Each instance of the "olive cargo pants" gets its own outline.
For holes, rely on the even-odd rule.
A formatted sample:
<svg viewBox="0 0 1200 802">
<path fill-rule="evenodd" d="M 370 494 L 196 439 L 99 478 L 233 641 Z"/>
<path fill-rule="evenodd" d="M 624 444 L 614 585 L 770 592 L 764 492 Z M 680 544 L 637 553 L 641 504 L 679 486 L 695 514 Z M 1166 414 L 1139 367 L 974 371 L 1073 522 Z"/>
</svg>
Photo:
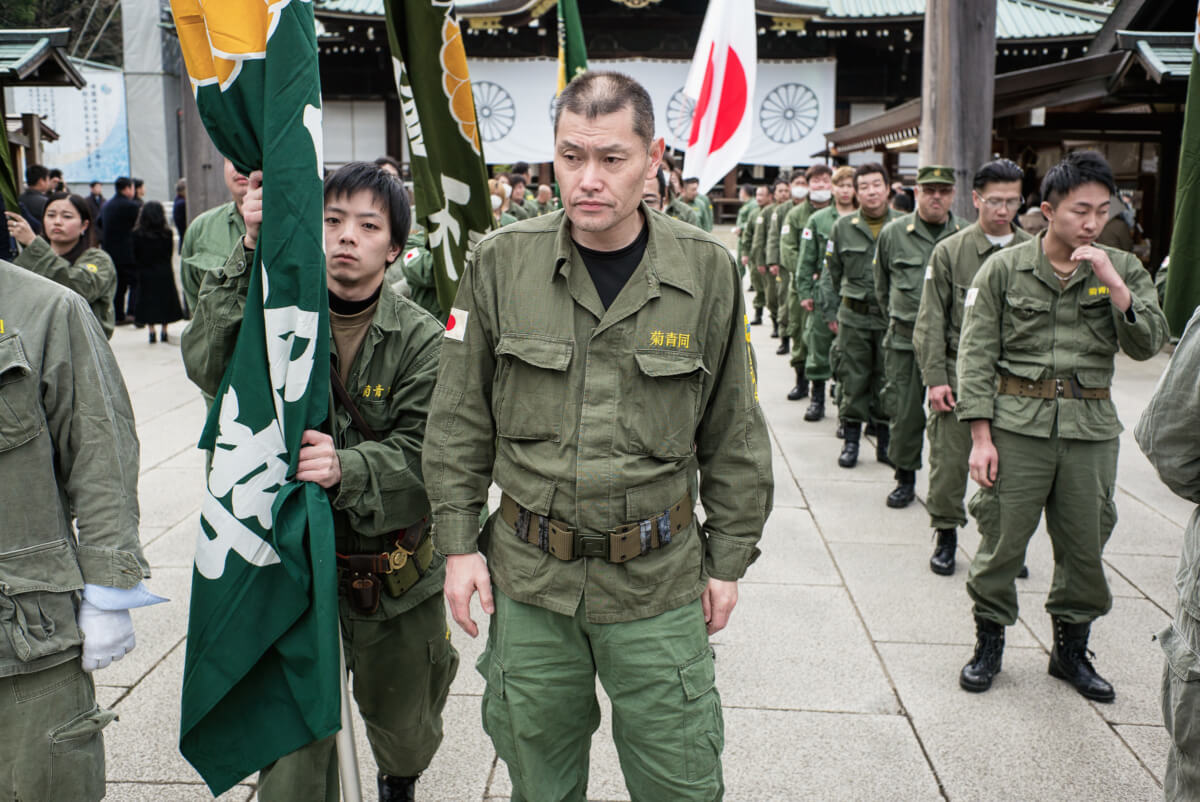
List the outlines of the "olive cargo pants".
<svg viewBox="0 0 1200 802">
<path fill-rule="evenodd" d="M 772 317 L 777 323 L 781 336 L 787 334 L 789 330 L 789 316 L 788 303 L 790 284 L 790 273 L 781 267 L 778 276 L 773 276 L 769 273 L 765 276 L 767 288 L 767 306 Z"/>
<path fill-rule="evenodd" d="M 808 349 L 806 340 L 804 335 L 808 325 L 809 318 L 815 314 L 804 309 L 795 298 L 794 294 L 789 293 L 788 313 L 789 321 L 789 327 L 787 332 L 792 338 L 791 348 L 790 365 L 797 370 L 805 367 L 808 357 Z"/>
<path fill-rule="evenodd" d="M 808 379 L 824 381 L 832 378 L 830 355 L 835 336 L 819 311 L 815 310 L 808 315 L 804 331 L 804 342 L 806 354 L 805 371 Z"/>
<path fill-rule="evenodd" d="M 959 422 L 954 412 L 940 412 L 931 410 L 928 417 L 927 428 L 930 449 L 929 460 L 929 488 L 926 506 L 933 529 L 947 529 L 965 526 L 967 520 L 964 502 L 969 471 L 968 461 L 972 444 L 969 422 Z"/>
<path fill-rule="evenodd" d="M 888 457 L 897 468 L 915 471 L 920 469 L 926 422 L 924 408 L 924 387 L 914 351 L 885 346 L 884 351 L 886 378 L 892 408 L 890 412 L 890 439 L 888 449 Z M 887 336 L 894 340 L 898 339 L 911 345 L 911 341 L 900 338 L 893 332 Z"/>
<path fill-rule="evenodd" d="M 366 734 L 381 773 L 404 777 L 417 776 L 428 767 L 443 738 L 442 712 L 458 666 L 458 655 L 449 639 L 443 597 L 440 593 L 392 618 L 378 621 L 347 618 L 347 602 L 341 601 L 341 621 L 347 667 L 353 678 L 353 695 L 366 725 Z M 264 802 L 340 802 L 335 740 L 332 736 L 312 743 L 284 757 L 260 773 L 258 796 Z M 372 778 L 364 778 L 368 798 L 374 795 Z"/>
<path fill-rule="evenodd" d="M 756 266 L 751 265 L 747 268 L 750 273 L 751 279 L 751 283 L 754 293 L 752 304 L 755 310 L 761 310 L 766 306 L 767 298 L 767 283 L 768 279 L 773 281 L 773 277 L 768 273 L 760 272 Z"/>
<path fill-rule="evenodd" d="M 1200 729 L 1196 725 L 1196 719 L 1200 714 L 1200 622 L 1181 607 L 1177 612 L 1173 624 L 1158 634 L 1157 638 L 1165 654 L 1161 699 L 1164 724 L 1171 740 L 1164 782 L 1164 797 L 1167 802 L 1191 802 L 1200 797 Z"/>
<path fill-rule="evenodd" d="M 1059 438 L 1056 428 L 1048 439 L 1026 436 L 992 427 L 992 438 L 998 454 L 997 478 L 993 487 L 979 489 L 968 506 L 981 534 L 981 542 L 970 567 L 967 586 L 977 617 L 1005 626 L 1014 625 L 1019 611 L 1015 580 L 1025 561 L 1026 544 L 1037 529 L 1043 507 L 1056 565 L 1046 605 L 1047 613 L 1068 623 L 1087 623 L 1109 612 L 1112 601 L 1100 557 L 1116 523 L 1114 495 L 1118 447 L 1118 438 L 1098 442 Z"/>
<path fill-rule="evenodd" d="M 699 600 L 648 619 L 608 624 L 587 623 L 582 602 L 574 616 L 566 616 L 509 599 L 493 585 L 496 609 L 491 621 L 487 646 L 476 667 L 488 681 L 482 704 L 483 726 L 510 772 L 513 802 L 583 802 L 587 788 L 590 738 L 600 725 L 600 709 L 594 692 L 597 674 L 611 700 L 613 711 L 612 733 L 632 802 L 712 802 L 723 798 L 724 788 L 720 757 L 724 744 L 723 721 L 715 680 L 715 666 Z"/>
<path fill-rule="evenodd" d="M 839 417 L 844 422 L 886 422 L 889 416 L 883 402 L 884 380 L 884 357 L 882 343 L 885 331 L 841 324 L 837 336 L 840 355 L 838 380 L 840 384 Z"/>
<path fill-rule="evenodd" d="M 62 664 L 31 673 L 0 678 L 0 799 L 22 802 L 69 800 L 73 802 L 94 802 L 105 797 L 105 760 L 102 730 L 116 715 L 96 705 L 92 676 L 82 670 L 80 658 L 76 656 Z"/>
</svg>

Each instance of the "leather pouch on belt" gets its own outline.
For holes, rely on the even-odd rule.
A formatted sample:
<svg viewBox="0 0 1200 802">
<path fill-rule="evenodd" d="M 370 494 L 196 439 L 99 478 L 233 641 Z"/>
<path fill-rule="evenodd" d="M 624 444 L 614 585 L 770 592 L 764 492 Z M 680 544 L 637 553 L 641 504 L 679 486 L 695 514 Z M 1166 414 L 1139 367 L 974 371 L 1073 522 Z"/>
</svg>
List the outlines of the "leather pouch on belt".
<svg viewBox="0 0 1200 802">
<path fill-rule="evenodd" d="M 371 573 L 356 573 L 351 576 L 349 584 L 348 602 L 354 611 L 361 614 L 373 614 L 378 610 L 381 593 L 381 583 L 378 575 Z"/>
</svg>

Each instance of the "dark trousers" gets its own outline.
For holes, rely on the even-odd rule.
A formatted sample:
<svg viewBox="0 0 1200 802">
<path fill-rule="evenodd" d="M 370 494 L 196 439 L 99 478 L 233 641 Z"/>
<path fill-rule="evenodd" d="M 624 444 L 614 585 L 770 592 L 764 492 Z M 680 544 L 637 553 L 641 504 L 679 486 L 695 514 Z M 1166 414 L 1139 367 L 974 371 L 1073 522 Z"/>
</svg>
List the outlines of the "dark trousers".
<svg viewBox="0 0 1200 802">
<path fill-rule="evenodd" d="M 119 323 L 126 317 L 133 315 L 137 307 L 138 291 L 138 278 L 136 264 L 120 264 L 116 265 L 117 273 L 117 282 L 114 300 L 115 321 Z"/>
</svg>

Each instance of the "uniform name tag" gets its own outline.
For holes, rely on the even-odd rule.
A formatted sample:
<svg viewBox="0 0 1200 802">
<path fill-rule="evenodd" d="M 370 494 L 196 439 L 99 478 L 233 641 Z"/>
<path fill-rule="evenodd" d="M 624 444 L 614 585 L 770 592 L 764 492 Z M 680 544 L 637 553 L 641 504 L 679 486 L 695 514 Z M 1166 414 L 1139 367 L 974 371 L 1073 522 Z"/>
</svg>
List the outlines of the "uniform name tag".
<svg viewBox="0 0 1200 802">
<path fill-rule="evenodd" d="M 974 305 L 978 294 L 978 288 L 973 288 L 968 289 L 964 303 L 964 307 L 968 308 Z"/>
<path fill-rule="evenodd" d="M 785 235 L 791 232 L 790 225 L 784 224 L 781 229 L 781 235 Z"/>
<path fill-rule="evenodd" d="M 468 311 L 456 308 L 452 308 L 448 317 L 446 325 L 445 337 L 456 341 L 463 342 L 465 335 L 468 317 Z"/>
<path fill-rule="evenodd" d="M 812 230 L 808 228 L 805 228 L 802 233 L 802 238 L 806 240 L 812 240 L 813 238 Z"/>
</svg>

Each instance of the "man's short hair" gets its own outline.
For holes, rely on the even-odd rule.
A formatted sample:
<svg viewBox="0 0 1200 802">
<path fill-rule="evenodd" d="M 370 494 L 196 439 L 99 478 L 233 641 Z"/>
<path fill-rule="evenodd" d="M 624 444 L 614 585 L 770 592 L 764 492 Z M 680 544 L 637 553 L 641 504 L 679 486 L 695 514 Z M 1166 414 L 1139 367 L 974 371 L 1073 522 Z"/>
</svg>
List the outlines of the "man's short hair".
<svg viewBox="0 0 1200 802">
<path fill-rule="evenodd" d="M 772 191 L 781 184 L 790 187 L 790 177 L 782 173 L 772 182 L 771 187 Z"/>
<path fill-rule="evenodd" d="M 750 183 L 746 183 L 741 186 L 741 191 L 745 192 L 748 196 L 753 197 L 755 194 L 756 186 Z"/>
<path fill-rule="evenodd" d="M 136 177 L 131 180 L 135 189 L 140 188 L 144 185 L 144 180 Z"/>
<path fill-rule="evenodd" d="M 362 161 L 348 163 L 329 175 L 324 181 L 324 202 L 328 203 L 333 199 L 351 196 L 361 191 L 367 191 L 371 194 L 389 222 L 391 244 L 403 247 L 409 235 L 411 223 L 410 204 L 403 184 L 377 165 Z"/>
<path fill-rule="evenodd" d="M 117 178 L 114 182 L 114 188 L 117 193 L 121 193 L 134 185 L 133 180 L 128 177 L 123 176 Z"/>
<path fill-rule="evenodd" d="M 523 175 L 527 175 L 530 170 L 530 166 L 527 162 L 519 161 L 512 165 L 511 172 Z"/>
<path fill-rule="evenodd" d="M 562 112 L 568 111 L 591 120 L 604 115 L 614 114 L 626 108 L 631 109 L 635 134 L 648 149 L 654 136 L 654 118 L 652 101 L 648 93 L 642 85 L 629 76 L 613 71 L 587 71 L 571 81 L 559 96 L 555 105 L 554 120 L 554 130 L 556 135 Z"/>
<path fill-rule="evenodd" d="M 805 172 L 806 179 L 810 181 L 815 177 L 828 176 L 832 176 L 833 170 L 829 166 L 822 164 L 817 164 L 809 167 Z"/>
<path fill-rule="evenodd" d="M 49 177 L 49 171 L 45 166 L 38 164 L 30 164 L 26 167 L 25 176 L 27 185 L 32 186 Z"/>
<path fill-rule="evenodd" d="M 890 204 L 895 210 L 905 213 L 911 213 L 915 207 L 915 202 L 913 196 L 906 190 L 895 193 Z"/>
<path fill-rule="evenodd" d="M 845 180 L 849 180 L 853 181 L 855 174 L 855 169 L 848 165 L 842 165 L 832 171 L 832 183 L 837 184 Z"/>
<path fill-rule="evenodd" d="M 388 165 L 394 168 L 399 176 L 403 174 L 402 166 L 399 161 L 387 155 L 383 155 L 374 160 L 374 164 L 379 167 L 383 167 L 384 165 Z"/>
<path fill-rule="evenodd" d="M 63 174 L 61 168 L 50 168 L 48 175 L 51 179 L 63 179 Z"/>
<path fill-rule="evenodd" d="M 526 177 L 515 170 L 508 175 L 510 186 L 515 187 L 518 183 L 524 186 L 528 184 Z"/>
<path fill-rule="evenodd" d="M 682 183 L 684 185 L 694 184 L 698 185 L 700 180 L 696 177 L 683 178 Z"/>
<path fill-rule="evenodd" d="M 1074 189 L 1090 183 L 1100 184 L 1109 190 L 1110 195 L 1118 193 L 1111 168 L 1102 156 L 1094 151 L 1084 150 L 1071 153 L 1057 165 L 1049 170 L 1041 184 L 1041 194 L 1044 202 L 1049 202 L 1053 208 Z"/>
<path fill-rule="evenodd" d="M 89 187 L 94 189 L 95 188 L 99 186 L 102 187 L 102 182 L 100 181 L 94 180 L 89 183 Z"/>
<path fill-rule="evenodd" d="M 879 174 L 883 177 L 883 182 L 886 186 L 890 184 L 888 172 L 882 164 L 874 162 L 859 165 L 855 170 L 853 175 L 856 188 L 858 178 L 868 175 L 875 174 Z"/>
<path fill-rule="evenodd" d="M 973 189 L 980 192 L 990 183 L 1003 183 L 1020 182 L 1023 178 L 1023 173 L 1020 167 L 1014 162 L 1008 159 L 1000 159 L 986 163 L 979 168 L 973 179 Z"/>
</svg>

